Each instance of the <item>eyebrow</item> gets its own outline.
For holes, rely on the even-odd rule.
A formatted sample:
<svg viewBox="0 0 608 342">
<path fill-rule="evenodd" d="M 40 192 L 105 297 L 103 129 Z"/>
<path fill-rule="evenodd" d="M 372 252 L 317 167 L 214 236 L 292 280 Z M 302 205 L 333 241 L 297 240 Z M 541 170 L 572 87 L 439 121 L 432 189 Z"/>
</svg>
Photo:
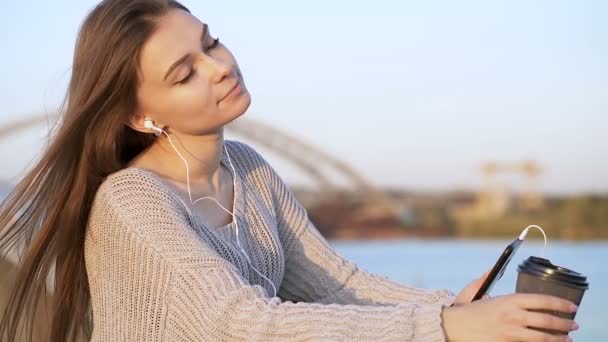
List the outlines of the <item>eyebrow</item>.
<svg viewBox="0 0 608 342">
<path fill-rule="evenodd" d="M 172 72 L 179 66 L 186 61 L 191 57 L 191 53 L 187 53 L 172 64 L 167 71 L 164 77 L 163 81 L 165 81 Z M 200 40 L 203 41 L 206 36 L 208 32 L 208 26 L 207 24 L 203 24 L 201 36 Z"/>
</svg>

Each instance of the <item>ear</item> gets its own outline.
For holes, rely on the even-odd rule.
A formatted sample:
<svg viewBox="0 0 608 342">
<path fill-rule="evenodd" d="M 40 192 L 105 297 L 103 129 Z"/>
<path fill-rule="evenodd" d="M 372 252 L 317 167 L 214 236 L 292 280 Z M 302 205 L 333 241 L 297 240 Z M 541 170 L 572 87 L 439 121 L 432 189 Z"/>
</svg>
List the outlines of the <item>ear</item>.
<svg viewBox="0 0 608 342">
<path fill-rule="evenodd" d="M 152 133 L 150 130 L 145 128 L 144 124 L 144 120 L 149 118 L 149 116 L 138 111 L 131 114 L 127 122 L 127 125 L 134 130 L 144 133 Z"/>
</svg>

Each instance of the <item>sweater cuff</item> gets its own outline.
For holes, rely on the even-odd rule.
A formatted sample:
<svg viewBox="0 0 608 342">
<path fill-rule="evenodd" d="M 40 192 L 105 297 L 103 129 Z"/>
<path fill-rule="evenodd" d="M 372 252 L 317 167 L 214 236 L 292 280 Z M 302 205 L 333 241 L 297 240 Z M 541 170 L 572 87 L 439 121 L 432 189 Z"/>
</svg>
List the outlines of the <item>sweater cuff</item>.
<svg viewBox="0 0 608 342">
<path fill-rule="evenodd" d="M 447 307 L 450 307 L 454 305 L 454 302 L 456 298 L 456 295 L 450 291 L 446 289 L 439 290 L 439 291 L 441 299 L 440 298 L 439 302 Z"/>
<path fill-rule="evenodd" d="M 443 326 L 442 313 L 444 308 L 449 307 L 449 304 L 438 303 L 436 304 L 430 304 L 421 306 L 417 311 L 415 317 L 412 318 L 415 320 L 412 339 L 413 342 L 446 342 L 447 338 Z"/>
</svg>

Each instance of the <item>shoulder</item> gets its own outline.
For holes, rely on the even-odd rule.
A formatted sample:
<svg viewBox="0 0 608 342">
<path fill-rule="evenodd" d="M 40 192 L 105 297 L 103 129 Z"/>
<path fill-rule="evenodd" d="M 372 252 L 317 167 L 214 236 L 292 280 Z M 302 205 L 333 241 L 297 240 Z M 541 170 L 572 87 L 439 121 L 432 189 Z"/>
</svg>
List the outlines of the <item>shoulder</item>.
<svg viewBox="0 0 608 342">
<path fill-rule="evenodd" d="M 132 167 L 127 167 L 111 174 L 107 176 L 101 184 L 98 190 L 98 194 L 110 196 L 116 200 L 127 199 L 144 196 L 147 199 L 160 199 L 164 202 L 176 200 L 177 196 L 171 189 L 162 179 L 159 175 L 152 171 L 140 168 Z"/>
<path fill-rule="evenodd" d="M 242 163 L 254 165 L 259 166 L 265 166 L 269 165 L 265 158 L 252 146 L 244 142 L 235 140 L 224 140 L 231 157 L 235 157 L 239 159 Z"/>
<path fill-rule="evenodd" d="M 111 213 L 124 218 L 133 219 L 142 219 L 146 216 L 169 215 L 176 217 L 186 217 L 184 206 L 177 195 L 160 177 L 152 171 L 132 167 L 128 167 L 108 175 L 103 181 L 95 194 L 91 211 L 91 215 L 107 215 Z"/>
<path fill-rule="evenodd" d="M 277 174 L 275 170 L 263 155 L 254 147 L 244 142 L 233 140 L 226 140 L 225 142 L 232 162 L 237 170 L 244 177 L 251 181 L 261 182 L 267 184 L 276 183 Z"/>
<path fill-rule="evenodd" d="M 151 171 L 129 167 L 108 175 L 101 184 L 96 193 L 88 216 L 86 246 L 97 248 L 104 246 L 121 246 L 127 248 L 136 248 L 153 250 L 164 255 L 170 255 L 168 241 L 175 240 L 178 233 L 187 236 L 181 240 L 192 239 L 193 235 L 190 231 L 190 221 L 186 209 L 175 193 L 164 184 L 160 177 Z"/>
</svg>

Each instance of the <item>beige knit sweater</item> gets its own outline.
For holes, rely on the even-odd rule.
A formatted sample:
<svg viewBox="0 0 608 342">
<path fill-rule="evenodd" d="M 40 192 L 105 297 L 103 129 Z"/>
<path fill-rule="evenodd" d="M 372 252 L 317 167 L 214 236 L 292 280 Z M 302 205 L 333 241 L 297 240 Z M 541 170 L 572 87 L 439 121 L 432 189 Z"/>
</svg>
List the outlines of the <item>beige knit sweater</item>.
<svg viewBox="0 0 608 342">
<path fill-rule="evenodd" d="M 251 268 L 236 246 L 234 221 L 220 228 L 209 226 L 190 209 L 171 185 L 154 172 L 130 166 L 108 176 L 97 192 L 90 216 L 85 243 L 85 259 L 92 300 L 94 329 L 92 341 L 365 341 L 446 341 L 440 320 L 442 308 L 452 304 L 455 295 L 447 289 L 429 290 L 404 285 L 377 274 L 370 273 L 340 255 L 320 234 L 308 217 L 305 208 L 299 203 L 273 168 L 250 145 L 232 140 L 225 140 L 235 169 L 235 214 L 239 224 L 239 239 L 255 267 L 276 285 L 279 295 L 274 298 L 271 285 Z M 225 151 L 220 161 L 229 167 Z"/>
</svg>

